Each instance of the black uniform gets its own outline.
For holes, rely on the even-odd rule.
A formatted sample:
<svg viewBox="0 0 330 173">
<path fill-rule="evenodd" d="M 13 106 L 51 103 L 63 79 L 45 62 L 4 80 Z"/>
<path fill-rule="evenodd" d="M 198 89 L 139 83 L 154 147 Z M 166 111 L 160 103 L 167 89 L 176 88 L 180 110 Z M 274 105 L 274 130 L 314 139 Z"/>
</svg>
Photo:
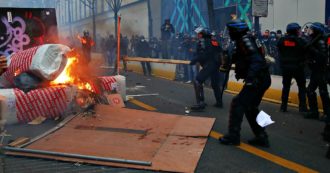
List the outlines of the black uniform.
<svg viewBox="0 0 330 173">
<path fill-rule="evenodd" d="M 240 131 L 244 113 L 248 121 L 256 138 L 250 141 L 251 144 L 259 145 L 268 147 L 268 138 L 264 128 L 263 128 L 257 124 L 256 119 L 259 112 L 258 107 L 266 90 L 268 89 L 271 83 L 270 75 L 268 70 L 268 66 L 264 57 L 260 52 L 253 37 L 247 33 L 248 29 L 247 24 L 239 20 L 234 22 L 232 26 L 230 22 L 228 25 L 230 35 L 233 40 L 236 41 L 236 50 L 232 61 L 235 65 L 236 79 L 243 79 L 245 83 L 240 93 L 232 100 L 230 112 L 228 132 L 224 137 L 219 139 L 222 144 L 236 145 L 240 145 Z M 229 27 L 233 26 L 234 31 Z M 237 31 L 234 29 L 237 27 Z"/>
<path fill-rule="evenodd" d="M 301 38 L 295 35 L 286 35 L 280 39 L 277 45 L 279 52 L 280 61 L 280 65 L 282 72 L 282 82 L 283 86 L 282 91 L 282 98 L 281 111 L 286 112 L 287 108 L 288 99 L 290 90 L 292 78 L 296 80 L 298 86 L 299 94 L 298 93 L 299 99 L 299 109 L 302 113 L 307 111 L 306 100 L 306 79 L 304 71 L 305 62 L 304 47 L 306 45 L 305 41 Z"/>
<path fill-rule="evenodd" d="M 211 79 L 211 85 L 217 102 L 215 106 L 222 104 L 220 85 L 220 81 L 219 68 L 220 67 L 219 56 L 221 52 L 222 51 L 220 46 L 216 42 L 212 42 L 211 38 L 202 38 L 204 39 L 200 39 L 197 45 L 196 51 L 195 58 L 191 60 L 191 65 L 196 65 L 194 64 L 198 63 L 203 67 L 201 71 L 199 72 L 194 81 L 194 85 L 197 103 L 198 104 L 194 106 L 193 105 L 192 110 L 200 110 L 205 108 L 206 104 L 204 103 L 204 99 L 203 84 L 206 80 L 206 79 L 210 77 Z"/>
<path fill-rule="evenodd" d="M 309 104 L 310 110 L 310 114 L 306 115 L 306 118 L 318 118 L 319 114 L 317 100 L 317 96 L 315 91 L 318 87 L 320 95 L 322 101 L 324 113 L 326 116 L 330 116 L 330 102 L 329 95 L 327 89 L 327 80 L 326 82 L 327 74 L 326 76 L 327 68 L 327 45 L 324 38 L 322 33 L 322 35 L 312 35 L 312 39 L 310 44 L 308 48 L 310 60 L 309 58 L 309 66 L 311 70 L 311 73 L 310 82 L 307 88 L 307 93 Z"/>
<path fill-rule="evenodd" d="M 150 57 L 150 48 L 149 44 L 144 38 L 143 36 L 137 43 L 136 47 L 137 51 L 137 55 L 141 57 L 148 58 L 146 57 Z M 142 69 L 145 76 L 151 76 L 152 72 L 151 66 L 149 62 L 141 62 Z"/>
</svg>

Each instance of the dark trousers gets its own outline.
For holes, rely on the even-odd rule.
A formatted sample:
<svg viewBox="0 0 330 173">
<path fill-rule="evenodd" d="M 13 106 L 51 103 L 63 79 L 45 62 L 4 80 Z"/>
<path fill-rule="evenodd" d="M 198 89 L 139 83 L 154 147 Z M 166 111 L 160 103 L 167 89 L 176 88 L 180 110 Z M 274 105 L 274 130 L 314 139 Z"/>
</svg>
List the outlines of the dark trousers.
<svg viewBox="0 0 330 173">
<path fill-rule="evenodd" d="M 271 83 L 271 79 L 269 74 L 264 74 L 264 76 L 258 78 L 258 83 L 254 86 L 248 86 L 244 85 L 243 88 L 238 95 L 234 97 L 231 104 L 229 122 L 229 135 L 231 135 L 239 138 L 240 136 L 241 124 L 243 119 L 244 113 L 248 121 L 253 132 L 257 136 L 261 134 L 261 133 L 265 133 L 264 129 L 256 123 L 256 118 L 259 113 L 258 107 L 266 90 L 268 89 Z"/>
<path fill-rule="evenodd" d="M 317 95 L 315 91 L 318 87 L 322 103 L 325 116 L 326 115 L 330 115 L 330 101 L 328 92 L 327 88 L 326 73 L 322 71 L 312 71 L 310 79 L 310 82 L 307 88 L 307 94 L 309 103 L 310 111 L 315 113 L 319 113 L 318 112 Z"/>
<path fill-rule="evenodd" d="M 124 72 L 127 72 L 127 62 L 125 61 L 124 60 L 125 57 L 126 59 L 127 55 L 122 55 L 120 59 L 122 61 L 123 61 Z M 113 72 L 114 75 L 117 74 L 118 62 L 117 57 L 115 60 L 115 64 Z"/>
<path fill-rule="evenodd" d="M 163 40 L 162 43 L 161 47 L 162 45 L 162 58 L 165 59 L 170 59 L 170 46 L 171 48 L 170 44 L 169 46 L 170 42 L 169 40 Z"/>
<path fill-rule="evenodd" d="M 303 68 L 292 69 L 288 69 L 282 68 L 282 82 L 283 86 L 282 91 L 282 104 L 281 108 L 286 109 L 287 107 L 288 99 L 290 91 L 291 83 L 291 82 L 293 78 L 295 79 L 298 86 L 299 107 L 301 109 L 306 109 L 306 79 L 305 75 L 304 70 Z"/>
<path fill-rule="evenodd" d="M 149 62 L 141 62 L 142 67 L 144 75 L 148 75 L 151 76 L 152 71 L 151 70 L 151 66 Z"/>
<path fill-rule="evenodd" d="M 201 88 L 202 86 L 202 85 L 210 76 L 211 80 L 211 86 L 213 90 L 217 103 L 222 103 L 222 98 L 220 86 L 220 79 L 221 81 L 220 75 L 219 66 L 214 63 L 210 63 L 210 65 L 208 65 L 204 66 L 202 70 L 197 74 L 196 79 L 196 83 L 197 81 L 200 85 Z M 197 103 L 199 102 L 199 98 L 197 96 Z M 195 92 L 198 92 L 198 90 L 195 89 Z M 202 95 L 197 93 L 196 95 Z"/>
</svg>

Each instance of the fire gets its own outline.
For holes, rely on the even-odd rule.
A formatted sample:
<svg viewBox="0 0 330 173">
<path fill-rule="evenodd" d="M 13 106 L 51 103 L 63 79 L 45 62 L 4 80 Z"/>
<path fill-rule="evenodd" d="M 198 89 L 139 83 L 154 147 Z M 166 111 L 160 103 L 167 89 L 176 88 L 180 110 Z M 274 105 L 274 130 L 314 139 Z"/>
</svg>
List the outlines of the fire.
<svg viewBox="0 0 330 173">
<path fill-rule="evenodd" d="M 50 82 L 50 85 L 64 85 L 62 84 L 69 85 L 75 85 L 81 90 L 88 90 L 94 92 L 94 91 L 91 84 L 87 82 L 84 81 L 77 76 L 74 75 L 74 68 L 77 67 L 78 62 L 78 58 L 74 57 L 69 57 L 67 60 L 66 66 L 65 67 L 60 75 L 54 80 Z"/>
<path fill-rule="evenodd" d="M 14 76 L 18 76 L 21 72 L 21 71 L 22 70 L 18 69 L 14 72 Z"/>
<path fill-rule="evenodd" d="M 52 80 L 51 84 L 69 84 L 74 82 L 74 78 L 71 75 L 71 68 L 74 63 L 77 62 L 77 58 L 73 57 L 74 58 L 68 58 L 67 63 L 64 69 L 60 75 L 53 81 Z"/>
<path fill-rule="evenodd" d="M 77 38 L 82 42 L 80 43 L 87 44 L 87 40 L 83 38 L 79 35 L 77 35 Z"/>
<path fill-rule="evenodd" d="M 82 44 L 87 44 L 88 40 L 86 38 L 82 37 L 78 34 L 77 37 L 80 41 Z M 95 44 L 95 43 L 91 38 L 89 45 L 90 43 L 90 46 L 94 46 Z"/>
</svg>

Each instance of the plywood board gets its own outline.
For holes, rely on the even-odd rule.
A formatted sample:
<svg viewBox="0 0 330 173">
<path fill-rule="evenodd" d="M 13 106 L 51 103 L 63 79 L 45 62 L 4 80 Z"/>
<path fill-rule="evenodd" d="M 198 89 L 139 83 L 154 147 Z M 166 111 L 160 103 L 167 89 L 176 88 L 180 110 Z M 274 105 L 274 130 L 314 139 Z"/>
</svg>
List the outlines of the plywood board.
<svg viewBox="0 0 330 173">
<path fill-rule="evenodd" d="M 114 166 L 161 171 L 182 172 L 194 172 L 207 140 L 208 135 L 214 123 L 214 119 L 210 118 L 190 117 L 128 109 L 122 108 L 115 108 L 108 106 L 97 106 L 96 110 L 97 114 L 95 117 L 76 117 L 61 129 L 34 143 L 25 148 L 31 149 L 69 153 L 105 157 L 117 158 L 152 162 L 152 166 L 141 166 L 129 164 L 123 164 L 99 161 L 58 157 L 43 155 L 32 154 L 12 152 L 7 152 L 7 154 L 47 158 L 66 161 L 91 163 L 110 166 Z"/>
</svg>

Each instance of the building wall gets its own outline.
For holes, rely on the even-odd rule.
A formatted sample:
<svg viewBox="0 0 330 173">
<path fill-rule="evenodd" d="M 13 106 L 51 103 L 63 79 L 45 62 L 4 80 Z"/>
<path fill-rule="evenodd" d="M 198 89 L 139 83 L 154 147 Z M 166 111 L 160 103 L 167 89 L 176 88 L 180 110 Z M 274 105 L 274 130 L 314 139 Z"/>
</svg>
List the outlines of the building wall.
<svg viewBox="0 0 330 173">
<path fill-rule="evenodd" d="M 161 34 L 161 30 L 160 29 L 162 24 L 162 20 L 161 11 L 162 11 L 161 0 L 150 0 L 151 11 L 152 19 L 152 24 L 153 36 L 159 38 L 160 38 Z"/>
<path fill-rule="evenodd" d="M 92 34 L 92 14 L 91 10 L 87 7 L 79 0 L 72 0 L 73 4 L 68 5 L 65 1 L 59 1 L 56 7 L 57 13 L 58 14 L 57 18 L 59 25 L 60 36 L 64 38 L 70 35 L 70 28 L 71 26 L 73 35 L 81 34 L 85 30 L 89 30 Z M 125 35 L 131 36 L 132 34 L 136 34 L 148 36 L 148 15 L 147 0 L 123 0 L 122 7 L 119 12 L 122 18 L 121 23 L 121 30 L 124 36 Z M 113 12 L 109 8 L 106 2 L 99 0 L 97 0 L 96 30 L 97 36 L 102 37 L 108 36 L 110 34 L 114 34 L 115 30 L 114 27 L 114 23 Z M 71 13 L 71 23 L 69 17 Z M 69 14 L 70 9 L 73 11 Z"/>
<path fill-rule="evenodd" d="M 284 31 L 287 24 L 293 22 L 298 22 L 301 26 L 308 22 L 319 22 L 324 23 L 325 19 L 325 0 L 270 0 L 268 11 L 268 17 L 260 19 L 261 29 L 263 31 L 266 29 L 275 30 L 280 29 Z"/>
</svg>

